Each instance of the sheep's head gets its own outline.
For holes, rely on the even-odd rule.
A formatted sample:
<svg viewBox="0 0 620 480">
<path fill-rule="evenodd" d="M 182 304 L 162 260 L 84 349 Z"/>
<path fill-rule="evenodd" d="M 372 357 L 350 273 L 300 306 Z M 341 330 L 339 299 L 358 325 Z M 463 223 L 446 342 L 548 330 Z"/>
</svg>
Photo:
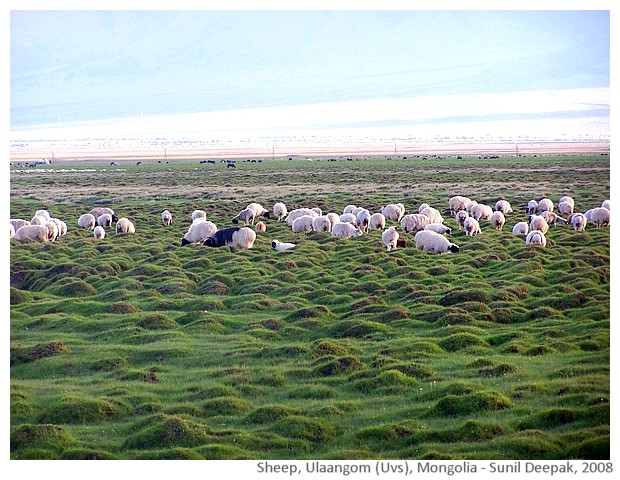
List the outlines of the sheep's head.
<svg viewBox="0 0 620 480">
<path fill-rule="evenodd" d="M 183 238 L 182 238 L 181 242 L 181 246 L 184 246 L 189 244 L 190 243 L 185 237 Z"/>
<path fill-rule="evenodd" d="M 460 247 L 458 245 L 454 244 L 450 244 L 449 248 L 448 248 L 451 253 L 457 253 L 460 251 Z"/>
</svg>

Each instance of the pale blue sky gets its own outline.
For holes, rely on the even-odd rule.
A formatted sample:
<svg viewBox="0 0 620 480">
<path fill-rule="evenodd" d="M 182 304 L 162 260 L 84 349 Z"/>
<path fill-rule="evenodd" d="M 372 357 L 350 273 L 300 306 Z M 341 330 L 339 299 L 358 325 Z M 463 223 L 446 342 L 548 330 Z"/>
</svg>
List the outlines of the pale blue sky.
<svg viewBox="0 0 620 480">
<path fill-rule="evenodd" d="M 50 123 L 83 121 L 125 117 L 177 114 L 326 103 L 528 92 L 558 92 L 579 89 L 608 89 L 610 85 L 610 17 L 607 11 L 15 11 L 11 12 L 11 83 L 11 128 Z M 556 118 L 609 117 L 609 101 L 600 101 L 600 94 L 595 102 L 581 96 L 578 109 L 573 103 L 549 112 L 491 111 L 486 119 L 551 117 Z M 432 122 L 464 120 L 480 116 L 474 104 L 469 112 L 444 110 L 444 117 L 433 116 Z M 381 118 L 382 125 L 400 122 L 396 119 Z"/>
</svg>

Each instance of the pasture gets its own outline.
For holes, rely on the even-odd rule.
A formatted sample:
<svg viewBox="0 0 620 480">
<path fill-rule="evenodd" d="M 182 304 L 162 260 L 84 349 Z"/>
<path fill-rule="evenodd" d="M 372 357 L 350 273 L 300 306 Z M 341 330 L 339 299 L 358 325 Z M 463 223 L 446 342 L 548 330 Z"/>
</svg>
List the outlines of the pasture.
<svg viewBox="0 0 620 480">
<path fill-rule="evenodd" d="M 30 219 L 42 207 L 68 224 L 69 232 L 52 244 L 10 242 L 11 459 L 605 459 L 610 456 L 610 229 L 590 226 L 582 233 L 561 224 L 550 229 L 546 249 L 526 246 L 523 238 L 511 235 L 512 225 L 528 218 L 523 208 L 531 198 L 573 196 L 577 212 L 598 206 L 611 194 L 609 156 L 488 158 L 370 159 L 351 161 L 290 161 L 238 162 L 236 168 L 194 162 L 51 165 L 44 172 L 11 173 L 10 217 Z M 409 213 L 425 202 L 440 210 L 453 231 L 448 237 L 462 248 L 457 254 L 430 255 L 414 248 L 411 235 L 408 247 L 387 253 L 376 230 L 357 238 L 333 238 L 326 233 L 293 234 L 288 224 L 270 219 L 251 250 L 233 251 L 181 244 L 194 209 L 203 209 L 218 227 L 231 226 L 231 218 L 253 200 L 269 209 L 280 200 L 291 210 L 302 205 L 340 213 L 350 203 L 376 211 L 386 203 L 403 203 Z M 488 206 L 505 197 L 515 209 L 500 232 L 481 220 L 482 236 L 467 237 L 446 211 L 452 195 L 465 195 Z M 78 217 L 96 206 L 107 206 L 136 223 L 136 234 L 95 240 L 91 231 L 77 228 Z M 296 249 L 279 253 L 270 249 L 272 239 L 297 243 Z M 160 215 L 167 208 L 175 215 L 171 226 L 163 227 Z"/>
</svg>

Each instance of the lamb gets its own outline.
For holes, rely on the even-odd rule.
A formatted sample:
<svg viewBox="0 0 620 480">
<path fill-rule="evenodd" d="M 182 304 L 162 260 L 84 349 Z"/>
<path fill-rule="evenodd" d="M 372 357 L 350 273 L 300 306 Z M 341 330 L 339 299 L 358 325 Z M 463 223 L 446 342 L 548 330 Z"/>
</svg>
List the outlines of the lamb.
<svg viewBox="0 0 620 480">
<path fill-rule="evenodd" d="M 161 216 L 162 222 L 164 226 L 171 226 L 173 217 L 170 211 L 166 209 L 162 212 Z"/>
<path fill-rule="evenodd" d="M 496 229 L 501 230 L 503 227 L 506 221 L 504 214 L 500 210 L 496 210 L 491 216 L 490 218 L 490 222 L 492 226 Z"/>
<path fill-rule="evenodd" d="M 407 233 L 423 230 L 431 222 L 428 216 L 419 213 L 417 214 L 408 214 L 402 217 L 400 224 L 401 228 Z"/>
<path fill-rule="evenodd" d="M 538 202 L 538 209 L 540 212 L 547 211 L 551 211 L 551 213 L 554 209 L 554 204 L 551 199 L 546 198 L 544 198 Z"/>
<path fill-rule="evenodd" d="M 124 217 L 117 221 L 116 228 L 116 234 L 118 235 L 131 234 L 135 233 L 135 225 L 130 220 Z"/>
<path fill-rule="evenodd" d="M 267 228 L 267 226 L 265 223 L 265 222 L 260 221 L 256 223 L 255 228 L 255 230 L 258 234 L 258 232 L 262 233 L 266 232 Z"/>
<path fill-rule="evenodd" d="M 430 223 L 424 227 L 424 230 L 430 230 L 440 234 L 447 234 L 451 233 L 451 228 L 447 227 L 448 226 L 441 224 L 443 223 Z"/>
<path fill-rule="evenodd" d="M 430 221 L 430 223 L 443 223 L 444 220 L 440 213 L 437 209 L 430 207 L 426 207 L 419 213 L 428 217 Z"/>
<path fill-rule="evenodd" d="M 309 215 L 313 217 L 313 218 L 318 216 L 318 214 L 312 210 L 308 208 L 299 208 L 291 211 L 288 215 L 285 220 L 289 225 L 292 225 L 293 221 L 298 218 L 305 215 Z"/>
<path fill-rule="evenodd" d="M 194 221 L 181 241 L 181 246 L 197 243 L 202 243 L 208 238 L 214 234 L 217 230 L 217 226 L 213 222 L 202 219 L 203 220 Z"/>
<path fill-rule="evenodd" d="M 558 203 L 558 211 L 563 214 L 567 214 L 569 215 L 573 213 L 574 209 L 574 204 L 571 203 L 567 201 L 562 201 Z"/>
<path fill-rule="evenodd" d="M 405 213 L 404 208 L 405 207 L 401 208 L 400 203 L 399 205 L 393 204 L 389 204 L 382 207 L 380 211 L 385 217 L 386 219 L 391 221 L 400 222 Z"/>
<path fill-rule="evenodd" d="M 24 226 L 31 225 L 31 222 L 27 220 L 21 219 L 10 219 L 10 223 L 14 228 L 15 231 Z"/>
<path fill-rule="evenodd" d="M 332 224 L 328 216 L 326 215 L 322 215 L 312 219 L 312 229 L 317 232 L 331 232 Z"/>
<path fill-rule="evenodd" d="M 538 202 L 535 200 L 530 200 L 527 205 L 525 209 L 526 213 L 531 214 L 529 215 L 535 214 L 538 212 L 539 206 Z"/>
<path fill-rule="evenodd" d="M 117 218 L 113 210 L 107 207 L 95 207 L 97 208 L 93 208 L 90 212 L 95 218 L 95 220 L 100 216 L 104 214 L 110 214 L 112 218 L 113 222 L 117 222 Z"/>
<path fill-rule="evenodd" d="M 296 247 L 296 244 L 284 242 L 281 242 L 277 240 L 272 240 L 271 244 L 273 249 L 279 252 L 285 251 Z"/>
<path fill-rule="evenodd" d="M 604 200 L 601 204 L 601 208 L 605 208 L 609 210 L 610 210 L 610 200 L 608 199 L 606 200 Z"/>
<path fill-rule="evenodd" d="M 14 240 L 21 241 L 30 240 L 42 242 L 46 242 L 50 241 L 49 232 L 48 228 L 42 225 L 27 225 L 17 229 L 13 238 Z"/>
<path fill-rule="evenodd" d="M 383 231 L 382 236 L 382 240 L 388 252 L 392 251 L 397 249 L 397 242 L 399 238 L 399 234 L 396 226 L 392 226 Z"/>
<path fill-rule="evenodd" d="M 466 210 L 461 210 L 456 213 L 455 218 L 457 225 L 459 229 L 463 229 L 465 220 L 469 217 L 469 215 Z"/>
<path fill-rule="evenodd" d="M 532 215 L 529 217 L 530 229 L 530 233 L 536 229 L 544 234 L 548 232 L 549 226 L 545 218 L 539 215 Z"/>
<path fill-rule="evenodd" d="M 610 226 L 610 211 L 606 208 L 602 207 L 598 207 L 592 210 L 591 219 L 592 223 L 599 227 L 606 226 Z"/>
<path fill-rule="evenodd" d="M 231 227 L 220 229 L 204 241 L 203 244 L 210 247 L 216 247 L 229 246 L 231 253 L 235 249 L 248 249 L 252 248 L 256 239 L 256 233 L 250 227 Z"/>
<path fill-rule="evenodd" d="M 91 230 L 95 228 L 96 224 L 96 219 L 93 214 L 88 213 L 86 214 L 81 215 L 78 221 L 78 226 L 79 226 L 85 229 L 89 229 Z"/>
<path fill-rule="evenodd" d="M 558 222 L 566 224 L 568 222 L 554 212 L 548 211 L 544 211 L 539 215 L 541 216 L 545 219 L 550 227 L 555 226 Z"/>
<path fill-rule="evenodd" d="M 459 252 L 460 248 L 459 246 L 450 242 L 446 237 L 431 230 L 422 230 L 417 232 L 414 237 L 416 248 L 421 249 L 428 253 L 437 253 L 441 254 L 446 253 L 455 253 Z"/>
<path fill-rule="evenodd" d="M 365 209 L 361 209 L 356 215 L 356 222 L 357 224 L 364 233 L 367 233 L 369 229 L 370 225 L 370 218 L 371 216 L 369 211 Z"/>
<path fill-rule="evenodd" d="M 457 212 L 462 211 L 467 211 L 467 204 L 472 200 L 463 196 L 458 195 L 450 198 L 448 202 L 450 210 L 451 215 L 456 215 Z"/>
<path fill-rule="evenodd" d="M 97 225 L 104 227 L 111 227 L 112 223 L 112 217 L 111 215 L 106 213 L 99 216 L 96 220 Z"/>
<path fill-rule="evenodd" d="M 351 237 L 358 236 L 362 235 L 362 231 L 360 229 L 348 222 L 337 222 L 332 228 L 331 234 L 335 237 Z"/>
<path fill-rule="evenodd" d="M 524 222 L 519 222 L 514 225 L 514 226 L 512 230 L 512 234 L 515 235 L 522 235 L 527 236 L 527 235 L 529 231 L 529 227 L 528 223 Z"/>
<path fill-rule="evenodd" d="M 470 216 L 477 220 L 485 219 L 489 220 L 493 213 L 492 208 L 486 205 L 482 204 L 477 204 L 471 208 Z"/>
<path fill-rule="evenodd" d="M 481 234 L 481 231 L 479 223 L 475 218 L 471 217 L 467 217 L 465 221 L 464 222 L 464 226 L 465 234 L 469 236 L 475 236 Z"/>
<path fill-rule="evenodd" d="M 256 215 L 256 211 L 251 208 L 247 208 L 243 210 L 231 220 L 233 224 L 238 224 L 240 220 L 243 221 L 246 226 L 250 224 L 254 225 Z"/>
<path fill-rule="evenodd" d="M 495 206 L 495 210 L 501 212 L 505 215 L 509 213 L 513 213 L 513 210 L 510 203 L 505 200 L 501 199 L 496 202 Z"/>
<path fill-rule="evenodd" d="M 568 218 L 567 223 L 569 223 L 575 231 L 581 231 L 585 230 L 587 224 L 587 220 L 586 216 L 582 213 L 572 213 Z"/>
<path fill-rule="evenodd" d="M 104 239 L 106 234 L 104 227 L 100 225 L 99 225 L 95 227 L 93 233 L 95 239 Z"/>
<path fill-rule="evenodd" d="M 357 220 L 356 216 L 352 213 L 348 213 L 340 216 L 339 222 L 347 223 L 351 223 L 352 225 L 357 226 Z"/>
<path fill-rule="evenodd" d="M 539 230 L 531 230 L 526 238 L 526 245 L 539 245 L 545 248 L 547 242 L 545 236 L 543 232 Z"/>
<path fill-rule="evenodd" d="M 313 231 L 313 221 L 316 217 L 310 215 L 304 215 L 297 218 L 293 221 L 291 226 L 293 232 L 298 233 L 308 233 Z"/>
<path fill-rule="evenodd" d="M 285 204 L 281 202 L 278 202 L 274 204 L 273 209 L 273 213 L 275 218 L 279 221 L 286 217 L 288 212 Z"/>
<path fill-rule="evenodd" d="M 369 220 L 369 229 L 379 229 L 383 230 L 385 228 L 386 222 L 385 216 L 381 213 L 376 213 L 372 214 Z"/>
<path fill-rule="evenodd" d="M 203 210 L 194 210 L 191 217 L 193 223 L 196 219 L 200 218 L 204 218 L 206 220 L 207 215 L 205 211 Z"/>
<path fill-rule="evenodd" d="M 255 217 L 261 217 L 270 218 L 270 212 L 266 209 L 260 204 L 255 202 L 254 202 L 247 205 L 245 209 L 251 209 L 255 212 Z"/>
</svg>

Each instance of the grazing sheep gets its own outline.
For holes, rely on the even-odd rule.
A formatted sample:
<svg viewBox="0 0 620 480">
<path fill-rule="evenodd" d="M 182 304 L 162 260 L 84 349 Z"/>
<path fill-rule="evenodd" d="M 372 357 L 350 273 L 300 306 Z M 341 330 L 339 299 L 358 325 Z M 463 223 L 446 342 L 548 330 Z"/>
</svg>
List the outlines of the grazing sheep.
<svg viewBox="0 0 620 480">
<path fill-rule="evenodd" d="M 331 232 L 332 224 L 328 216 L 326 215 L 322 215 L 312 219 L 312 229 L 316 232 Z"/>
<path fill-rule="evenodd" d="M 191 217 L 193 223 L 196 219 L 200 218 L 204 218 L 206 220 L 207 215 L 205 211 L 203 210 L 194 210 Z"/>
<path fill-rule="evenodd" d="M 506 221 L 504 214 L 500 210 L 496 210 L 491 216 L 490 218 L 490 222 L 492 226 L 496 229 L 501 230 L 503 227 Z"/>
<path fill-rule="evenodd" d="M 135 233 L 135 225 L 130 220 L 124 217 L 117 221 L 116 228 L 116 234 L 118 235 L 131 234 Z"/>
<path fill-rule="evenodd" d="M 322 212 L 321 208 L 317 207 L 312 207 L 311 210 L 315 212 L 318 216 L 322 216 L 323 213 Z"/>
<path fill-rule="evenodd" d="M 455 220 L 459 229 L 463 229 L 465 220 L 469 217 L 469 215 L 466 210 L 461 210 L 457 212 L 455 216 Z"/>
<path fill-rule="evenodd" d="M 441 223 L 430 223 L 424 227 L 424 230 L 430 230 L 440 234 L 447 234 L 451 233 L 451 228 L 450 228 L 445 225 Z"/>
<path fill-rule="evenodd" d="M 93 234 L 95 239 L 104 239 L 106 234 L 104 227 L 100 225 L 99 225 L 94 229 Z"/>
<path fill-rule="evenodd" d="M 392 251 L 397 249 L 397 243 L 399 236 L 396 226 L 391 226 L 383 231 L 382 236 L 382 241 L 386 248 L 388 252 Z"/>
<path fill-rule="evenodd" d="M 334 224 L 340 221 L 340 215 L 334 212 L 330 212 L 325 216 L 327 216 L 331 224 L 331 226 L 332 228 Z"/>
<path fill-rule="evenodd" d="M 66 223 L 56 218 L 51 218 L 50 221 L 55 223 L 57 225 L 58 229 L 58 236 L 62 236 L 66 235 L 68 229 Z"/>
<path fill-rule="evenodd" d="M 111 215 L 106 213 L 99 216 L 96 221 L 98 225 L 104 227 L 104 228 L 113 226 L 112 225 L 112 217 Z"/>
<path fill-rule="evenodd" d="M 514 225 L 514 226 L 512 230 L 512 234 L 515 235 L 522 235 L 527 236 L 527 235 L 529 231 L 529 226 L 527 222 L 519 222 Z"/>
<path fill-rule="evenodd" d="M 399 205 L 394 204 L 390 204 L 383 206 L 379 211 L 384 215 L 386 219 L 391 221 L 400 222 L 405 213 L 404 208 L 401 208 L 400 203 Z"/>
<path fill-rule="evenodd" d="M 558 206 L 561 203 L 566 202 L 570 203 L 573 207 L 574 209 L 575 203 L 575 202 L 573 198 L 569 196 L 564 196 L 560 198 L 558 202 Z"/>
<path fill-rule="evenodd" d="M 44 226 L 48 229 L 49 233 L 49 241 L 56 241 L 59 235 L 59 230 L 55 222 L 48 221 Z"/>
<path fill-rule="evenodd" d="M 526 240 L 526 245 L 539 245 L 546 248 L 546 240 L 545 235 L 542 231 L 538 230 L 533 230 L 528 233 Z"/>
<path fill-rule="evenodd" d="M 48 221 L 48 219 L 43 216 L 39 215 L 35 215 L 30 221 L 31 225 L 45 225 Z"/>
<path fill-rule="evenodd" d="M 363 234 L 363 233 L 360 229 L 348 222 L 337 222 L 332 228 L 331 234 L 335 237 L 350 237 L 359 236 Z"/>
<path fill-rule="evenodd" d="M 510 203 L 505 200 L 501 199 L 496 202 L 495 206 L 495 210 L 501 212 L 505 215 L 509 213 L 513 213 L 513 210 Z"/>
<path fill-rule="evenodd" d="M 401 228 L 407 233 L 423 230 L 431 222 L 428 216 L 419 213 L 417 214 L 408 214 L 402 217 L 400 224 Z"/>
<path fill-rule="evenodd" d="M 293 221 L 298 218 L 305 215 L 309 215 L 313 217 L 313 218 L 319 216 L 316 212 L 311 209 L 307 208 L 299 208 L 291 211 L 288 215 L 285 220 L 289 225 L 292 225 Z"/>
<path fill-rule="evenodd" d="M 235 249 L 248 249 L 252 248 L 256 239 L 256 233 L 251 228 L 245 227 L 231 227 L 220 229 L 204 241 L 203 244 L 210 247 L 217 247 L 228 246 L 231 252 Z"/>
<path fill-rule="evenodd" d="M 272 240 L 271 244 L 273 249 L 279 252 L 285 251 L 290 249 L 295 248 L 296 244 L 284 242 L 281 242 L 277 240 Z"/>
<path fill-rule="evenodd" d="M 231 220 L 233 224 L 238 224 L 240 220 L 243 221 L 246 226 L 250 224 L 254 225 L 256 215 L 256 211 L 251 208 L 247 208 L 243 210 Z"/>
<path fill-rule="evenodd" d="M 42 242 L 46 242 L 50 241 L 50 234 L 49 229 L 42 225 L 27 225 L 17 229 L 13 238 L 14 240 L 21 241 L 30 240 Z"/>
<path fill-rule="evenodd" d="M 255 212 L 255 217 L 261 217 L 270 218 L 270 212 L 266 209 L 260 204 L 255 202 L 252 202 L 246 206 L 246 209 L 251 209 Z"/>
<path fill-rule="evenodd" d="M 465 234 L 469 236 L 476 236 L 482 233 L 481 232 L 479 221 L 472 217 L 467 217 L 465 221 L 464 222 L 464 226 Z"/>
<path fill-rule="evenodd" d="M 357 226 L 357 220 L 356 216 L 352 213 L 348 213 L 340 216 L 339 222 L 347 223 L 351 223 L 352 225 Z"/>
<path fill-rule="evenodd" d="M 554 209 L 554 205 L 553 201 L 547 198 L 544 198 L 538 202 L 538 209 L 540 212 L 547 211 L 551 211 L 551 213 Z"/>
<path fill-rule="evenodd" d="M 472 200 L 463 196 L 458 195 L 450 198 L 448 202 L 450 210 L 451 215 L 455 216 L 457 212 L 462 211 L 466 211 L 468 203 Z"/>
<path fill-rule="evenodd" d="M 214 234 L 217 230 L 217 226 L 213 222 L 202 219 L 193 222 L 189 228 L 187 232 L 181 241 L 181 246 L 197 243 L 202 243 L 208 238 Z"/>
<path fill-rule="evenodd" d="M 573 213 L 574 209 L 574 204 L 571 203 L 566 201 L 562 201 L 558 203 L 558 212 L 569 215 Z"/>
<path fill-rule="evenodd" d="M 347 213 L 351 213 L 356 216 L 362 211 L 367 210 L 366 208 L 362 207 L 356 207 L 350 212 Z"/>
<path fill-rule="evenodd" d="M 474 219 L 479 220 L 484 219 L 489 220 L 493 213 L 493 209 L 490 206 L 482 204 L 477 204 L 472 207 L 470 214 Z"/>
<path fill-rule="evenodd" d="M 343 214 L 352 213 L 357 207 L 358 206 L 354 205 L 350 204 L 352 205 L 347 205 L 343 210 Z"/>
<path fill-rule="evenodd" d="M 602 207 L 598 207 L 592 210 L 591 219 L 592 223 L 596 225 L 597 227 L 610 226 L 610 211 L 606 208 Z"/>
<path fill-rule="evenodd" d="M 548 232 L 549 226 L 545 218 L 539 215 L 531 215 L 529 218 L 530 233 L 536 229 L 544 234 Z"/>
<path fill-rule="evenodd" d="M 88 213 L 86 214 L 81 215 L 78 221 L 78 226 L 83 228 L 86 229 L 94 229 L 96 225 L 96 219 L 93 214 Z"/>
<path fill-rule="evenodd" d="M 587 220 L 586 216 L 582 213 L 573 213 L 568 217 L 567 221 L 572 227 L 576 231 L 581 231 L 585 230 L 587 224 Z"/>
<path fill-rule="evenodd" d="M 423 203 L 419 206 L 418 211 L 418 213 L 422 213 L 422 211 L 426 208 L 430 208 L 430 205 L 427 203 Z"/>
<path fill-rule="evenodd" d="M 444 220 L 440 213 L 437 209 L 430 207 L 426 207 L 419 213 L 428 217 L 430 221 L 430 223 L 443 223 Z"/>
<path fill-rule="evenodd" d="M 21 219 L 10 219 L 10 223 L 14 228 L 15 231 L 24 226 L 31 225 L 31 222 L 27 220 Z"/>
<path fill-rule="evenodd" d="M 610 200 L 608 199 L 606 200 L 604 200 L 601 204 L 601 208 L 605 208 L 609 210 L 610 210 Z"/>
<path fill-rule="evenodd" d="M 584 214 L 588 222 L 592 222 L 592 214 L 594 211 L 594 209 L 588 209 Z"/>
<path fill-rule="evenodd" d="M 313 221 L 316 217 L 309 215 L 304 215 L 297 218 L 293 221 L 291 226 L 294 233 L 308 233 L 313 231 Z"/>
<path fill-rule="evenodd" d="M 267 229 L 267 224 L 266 226 L 265 222 L 260 221 L 256 223 L 255 228 L 256 232 L 264 233 Z"/>
<path fill-rule="evenodd" d="M 8 224 L 10 225 L 10 238 L 13 238 L 15 234 L 15 229 L 12 223 Z"/>
<path fill-rule="evenodd" d="M 474 200 L 470 200 L 467 204 L 465 209 L 470 216 L 471 214 L 471 212 L 474 207 L 478 204 L 478 202 Z"/>
<path fill-rule="evenodd" d="M 385 216 L 381 213 L 376 213 L 372 214 L 369 220 L 369 229 L 379 229 L 383 230 L 385 228 L 386 222 Z"/>
<path fill-rule="evenodd" d="M 525 209 L 526 213 L 531 214 L 529 215 L 535 214 L 538 212 L 539 206 L 538 202 L 535 200 L 530 200 L 527 205 Z"/>
<path fill-rule="evenodd" d="M 431 230 L 422 230 L 417 232 L 414 237 L 416 248 L 421 249 L 428 253 L 437 253 L 441 254 L 446 253 L 456 253 L 460 250 L 459 246 L 450 242 L 446 237 Z"/>
<path fill-rule="evenodd" d="M 281 202 L 278 202 L 274 204 L 273 209 L 273 213 L 275 218 L 279 221 L 286 217 L 288 212 L 285 204 Z"/>
<path fill-rule="evenodd" d="M 558 215 L 554 212 L 548 211 L 544 211 L 539 215 L 545 219 L 550 227 L 555 226 L 558 222 L 566 224 L 567 222 L 566 220 Z"/>
<path fill-rule="evenodd" d="M 364 233 L 368 232 L 370 225 L 370 219 L 371 215 L 369 211 L 365 209 L 361 209 L 356 215 L 356 223 Z"/>
<path fill-rule="evenodd" d="M 107 207 L 97 207 L 93 209 L 89 212 L 95 217 L 95 221 L 100 215 L 107 214 L 111 215 L 113 221 L 116 222 L 117 218 L 113 210 Z"/>
<path fill-rule="evenodd" d="M 42 210 L 38 210 L 35 212 L 35 216 L 40 216 L 44 218 L 48 221 L 51 220 L 51 217 L 48 211 L 43 209 Z"/>
<path fill-rule="evenodd" d="M 170 211 L 166 209 L 162 212 L 161 216 L 162 222 L 164 226 L 171 226 L 173 217 Z"/>
</svg>

